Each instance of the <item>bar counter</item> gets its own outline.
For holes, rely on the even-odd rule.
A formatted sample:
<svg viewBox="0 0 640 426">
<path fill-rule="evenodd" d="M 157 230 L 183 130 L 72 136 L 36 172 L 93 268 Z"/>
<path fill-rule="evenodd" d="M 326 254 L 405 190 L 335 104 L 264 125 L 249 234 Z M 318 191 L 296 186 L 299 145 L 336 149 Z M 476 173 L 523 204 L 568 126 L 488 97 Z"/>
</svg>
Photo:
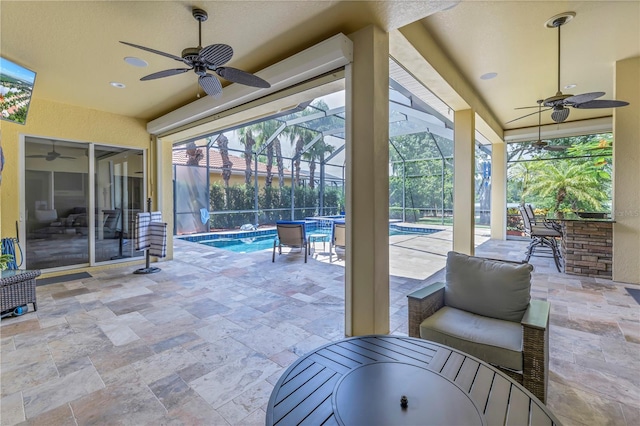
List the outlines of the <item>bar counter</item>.
<svg viewBox="0 0 640 426">
<path fill-rule="evenodd" d="M 553 218 L 552 220 L 560 223 L 562 232 L 561 251 L 564 261 L 565 273 L 569 274 L 595 277 L 612 278 L 613 252 L 612 240 L 613 236 L 613 224 L 615 220 L 604 218 L 582 218 L 574 214 L 565 214 L 565 218 Z"/>
</svg>

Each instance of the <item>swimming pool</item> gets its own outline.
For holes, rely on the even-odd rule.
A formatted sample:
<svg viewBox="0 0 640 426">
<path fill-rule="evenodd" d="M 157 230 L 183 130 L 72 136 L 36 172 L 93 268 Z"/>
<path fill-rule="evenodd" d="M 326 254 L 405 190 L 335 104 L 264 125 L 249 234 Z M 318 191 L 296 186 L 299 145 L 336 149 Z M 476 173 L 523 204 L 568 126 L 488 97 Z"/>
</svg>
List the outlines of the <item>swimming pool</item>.
<svg viewBox="0 0 640 426">
<path fill-rule="evenodd" d="M 273 248 L 273 244 L 276 233 L 275 229 L 270 230 L 263 230 L 243 233 L 223 234 L 210 234 L 193 237 L 184 237 L 185 240 L 223 249 L 238 253 L 250 253 Z M 437 229 L 416 227 L 402 227 L 395 225 L 390 225 L 389 232 L 389 236 L 398 235 L 425 235 L 434 233 L 441 230 Z M 328 242 L 332 231 L 328 228 L 319 228 L 311 229 L 307 228 L 307 235 L 312 234 L 323 234 L 327 236 L 325 241 Z"/>
</svg>

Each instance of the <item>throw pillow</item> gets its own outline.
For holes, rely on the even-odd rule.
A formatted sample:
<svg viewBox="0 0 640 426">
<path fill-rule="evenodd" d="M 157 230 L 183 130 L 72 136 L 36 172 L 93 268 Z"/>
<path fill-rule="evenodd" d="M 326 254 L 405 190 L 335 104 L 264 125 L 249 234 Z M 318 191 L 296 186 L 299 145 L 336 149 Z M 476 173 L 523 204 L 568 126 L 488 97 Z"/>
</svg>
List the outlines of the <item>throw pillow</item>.
<svg viewBox="0 0 640 426">
<path fill-rule="evenodd" d="M 445 305 L 488 317 L 516 322 L 520 322 L 530 302 L 531 274 L 533 267 L 528 264 L 515 264 L 485 259 L 466 255 L 455 252 L 448 252 L 446 271 Z"/>
</svg>

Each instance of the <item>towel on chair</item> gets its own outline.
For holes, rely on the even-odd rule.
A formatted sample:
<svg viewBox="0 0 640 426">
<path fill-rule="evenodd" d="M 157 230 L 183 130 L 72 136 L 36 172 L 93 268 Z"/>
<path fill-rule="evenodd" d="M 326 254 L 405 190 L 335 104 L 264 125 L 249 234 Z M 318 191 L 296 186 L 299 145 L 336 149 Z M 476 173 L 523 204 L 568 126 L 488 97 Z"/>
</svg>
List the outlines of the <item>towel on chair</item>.
<svg viewBox="0 0 640 426">
<path fill-rule="evenodd" d="M 155 211 L 150 213 L 151 215 L 151 222 L 162 222 L 162 213 L 159 211 Z"/>
<path fill-rule="evenodd" d="M 149 254 L 153 256 L 160 257 L 166 257 L 166 245 L 167 227 L 167 223 L 159 222 L 150 222 L 149 227 L 149 233 L 150 241 Z"/>
<path fill-rule="evenodd" d="M 148 213 L 137 213 L 134 229 L 135 250 L 143 250 L 149 247 L 149 241 L 148 234 L 149 224 L 151 220 L 151 214 L 147 212 Z"/>
</svg>

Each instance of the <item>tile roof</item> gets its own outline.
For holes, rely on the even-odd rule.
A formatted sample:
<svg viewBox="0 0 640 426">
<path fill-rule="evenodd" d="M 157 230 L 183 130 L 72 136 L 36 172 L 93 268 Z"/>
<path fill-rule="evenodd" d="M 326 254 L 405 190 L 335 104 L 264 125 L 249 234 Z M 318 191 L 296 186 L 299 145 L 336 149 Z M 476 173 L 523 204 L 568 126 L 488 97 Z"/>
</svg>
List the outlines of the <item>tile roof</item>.
<svg viewBox="0 0 640 426">
<path fill-rule="evenodd" d="M 222 158 L 219 151 L 214 149 L 209 149 L 209 164 L 211 169 L 221 170 L 223 165 Z M 244 173 L 246 166 L 244 158 L 229 153 L 229 159 L 232 163 L 232 173 Z M 179 165 L 186 165 L 188 156 L 185 149 L 174 149 L 172 156 L 172 164 Z M 266 163 L 258 162 L 258 174 L 266 174 L 267 170 Z M 272 172 L 275 176 L 277 173 L 277 167 L 275 157 L 274 158 Z M 205 157 L 199 163 L 200 167 L 205 167 L 207 163 Z M 290 174 L 290 170 L 285 167 L 285 174 Z M 252 172 L 254 170 L 254 163 L 252 160 L 251 165 Z M 206 152 L 206 148 L 200 148 L 204 154 Z"/>
</svg>

